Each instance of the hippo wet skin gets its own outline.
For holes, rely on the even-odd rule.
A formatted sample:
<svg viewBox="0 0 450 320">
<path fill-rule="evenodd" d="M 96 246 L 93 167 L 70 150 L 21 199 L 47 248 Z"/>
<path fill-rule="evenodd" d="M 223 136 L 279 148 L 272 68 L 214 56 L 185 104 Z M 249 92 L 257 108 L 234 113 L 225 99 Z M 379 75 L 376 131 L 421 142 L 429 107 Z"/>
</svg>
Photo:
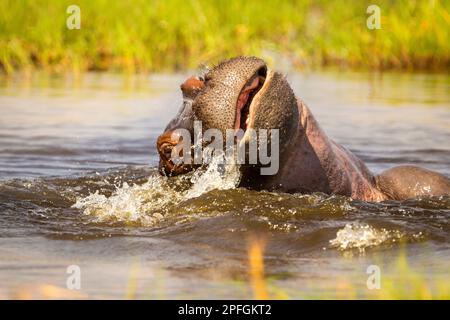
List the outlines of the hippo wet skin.
<svg viewBox="0 0 450 320">
<path fill-rule="evenodd" d="M 325 134 L 308 108 L 301 99 L 296 98 L 285 77 L 280 73 L 270 70 L 264 61 L 255 57 L 238 57 L 223 62 L 210 70 L 202 77 L 191 77 L 181 85 L 184 103 L 177 115 L 167 126 L 163 134 L 158 138 L 157 147 L 160 157 L 159 169 L 161 173 L 169 176 L 182 174 L 196 167 L 189 164 L 174 164 L 170 157 L 179 140 L 174 133 L 176 129 L 183 128 L 192 132 L 195 119 L 202 122 L 203 130 L 214 128 L 224 132 L 228 129 L 241 129 L 245 132 L 240 143 L 249 143 L 248 129 L 279 129 L 279 171 L 273 175 L 260 175 L 260 165 L 240 165 L 242 175 L 240 186 L 248 189 L 307 193 L 318 192 L 348 196 L 353 198 L 367 201 L 400 200 L 422 196 L 450 195 L 450 179 L 436 172 L 415 166 L 405 165 L 394 167 L 374 176 L 360 159 L 344 147 L 336 143 Z"/>
</svg>

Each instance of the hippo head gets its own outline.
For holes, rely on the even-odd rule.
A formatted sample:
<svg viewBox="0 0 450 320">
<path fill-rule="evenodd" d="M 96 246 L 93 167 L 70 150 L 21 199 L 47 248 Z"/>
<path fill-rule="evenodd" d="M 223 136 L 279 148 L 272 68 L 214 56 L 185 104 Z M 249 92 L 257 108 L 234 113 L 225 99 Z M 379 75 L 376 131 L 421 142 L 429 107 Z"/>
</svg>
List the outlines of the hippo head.
<svg viewBox="0 0 450 320">
<path fill-rule="evenodd" d="M 296 98 L 291 88 L 283 75 L 269 69 L 264 61 L 255 57 L 238 57 L 223 62 L 210 70 L 202 77 L 191 77 L 181 85 L 184 100 L 183 105 L 177 115 L 167 126 L 164 133 L 158 138 L 157 147 L 160 157 L 160 172 L 167 175 L 174 175 L 181 174 L 193 169 L 193 165 L 180 164 L 176 165 L 170 160 L 173 150 L 181 138 L 175 134 L 176 129 L 184 129 L 190 132 L 193 138 L 193 129 L 195 120 L 201 121 L 203 131 L 210 129 L 218 129 L 225 137 L 227 130 L 239 131 L 244 133 L 240 143 L 249 143 L 251 138 L 248 129 L 279 129 L 279 138 L 280 152 L 287 146 L 297 129 L 299 116 Z"/>
</svg>

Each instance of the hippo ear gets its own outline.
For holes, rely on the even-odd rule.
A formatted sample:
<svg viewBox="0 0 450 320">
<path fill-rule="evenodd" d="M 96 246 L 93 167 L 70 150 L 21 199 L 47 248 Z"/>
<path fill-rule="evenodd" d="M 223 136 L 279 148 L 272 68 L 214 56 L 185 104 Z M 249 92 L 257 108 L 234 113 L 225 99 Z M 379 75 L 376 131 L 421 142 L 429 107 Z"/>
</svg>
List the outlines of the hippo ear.
<svg viewBox="0 0 450 320">
<path fill-rule="evenodd" d="M 205 75 L 212 70 L 212 69 L 213 68 L 208 65 L 204 63 L 201 63 L 198 67 L 198 73 L 196 74 L 201 74 L 203 77 L 203 79 Z"/>
<path fill-rule="evenodd" d="M 203 78 L 193 76 L 189 78 L 180 86 L 183 96 L 184 99 L 190 99 L 194 100 L 198 93 L 202 90 L 204 86 L 204 82 Z"/>
</svg>

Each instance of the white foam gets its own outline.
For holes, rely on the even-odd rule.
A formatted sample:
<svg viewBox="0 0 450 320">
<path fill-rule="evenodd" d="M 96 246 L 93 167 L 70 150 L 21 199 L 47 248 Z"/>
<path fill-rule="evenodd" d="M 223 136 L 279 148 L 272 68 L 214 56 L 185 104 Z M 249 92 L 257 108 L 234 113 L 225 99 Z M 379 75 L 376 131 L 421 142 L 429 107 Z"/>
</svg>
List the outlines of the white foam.
<svg viewBox="0 0 450 320">
<path fill-rule="evenodd" d="M 240 180 L 240 172 L 237 164 L 233 161 L 229 161 L 222 156 L 215 156 L 211 161 L 206 171 L 207 172 L 195 171 L 191 179 L 192 185 L 191 189 L 186 192 L 185 197 L 187 199 L 197 197 L 209 191 L 216 189 L 223 190 L 235 188 L 238 184 Z"/>
<path fill-rule="evenodd" d="M 377 246 L 389 242 L 395 242 L 404 236 L 404 234 L 397 230 L 389 231 L 383 228 L 381 229 L 377 229 L 367 224 L 349 223 L 337 232 L 335 239 L 330 240 L 330 246 L 340 250 L 357 249 L 362 253 L 367 248 Z"/>
<path fill-rule="evenodd" d="M 154 225 L 163 219 L 168 212 L 168 208 L 173 204 L 197 197 L 209 191 L 216 189 L 222 190 L 235 188 L 239 182 L 240 178 L 240 172 L 237 164 L 232 161 L 227 161 L 221 156 L 214 157 L 206 170 L 198 170 L 193 173 L 191 177 L 191 186 L 187 189 L 183 190 L 178 183 L 173 184 L 182 190 L 177 190 L 169 183 L 169 179 L 181 179 L 179 178 L 170 178 L 159 176 L 151 176 L 145 184 L 129 186 L 126 182 L 120 187 L 116 188 L 112 195 L 108 197 L 101 194 L 97 191 L 85 197 L 77 198 L 76 202 L 72 207 L 82 210 L 84 214 L 92 216 L 99 222 L 106 221 L 118 221 L 128 223 L 136 223 L 148 226 Z"/>
</svg>

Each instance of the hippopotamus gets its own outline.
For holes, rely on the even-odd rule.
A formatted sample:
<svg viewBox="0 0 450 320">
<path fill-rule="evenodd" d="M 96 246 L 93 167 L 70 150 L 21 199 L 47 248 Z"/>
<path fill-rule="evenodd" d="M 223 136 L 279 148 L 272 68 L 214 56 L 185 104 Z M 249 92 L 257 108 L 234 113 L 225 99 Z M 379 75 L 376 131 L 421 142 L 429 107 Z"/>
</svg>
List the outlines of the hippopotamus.
<svg viewBox="0 0 450 320">
<path fill-rule="evenodd" d="M 401 200 L 423 196 L 450 195 L 450 179 L 439 173 L 413 165 L 400 165 L 387 170 L 377 175 L 372 174 L 363 161 L 347 149 L 335 142 L 326 135 L 304 102 L 296 97 L 285 76 L 278 72 L 271 70 L 262 59 L 255 57 L 237 57 L 222 62 L 208 71 L 202 76 L 194 76 L 185 81 L 181 86 L 183 105 L 178 113 L 167 126 L 163 134 L 158 137 L 157 148 L 160 157 L 159 168 L 160 173 L 169 176 L 183 174 L 196 168 L 194 164 L 173 163 L 171 157 L 174 148 L 179 142 L 180 137 L 175 134 L 176 130 L 182 128 L 192 133 L 194 121 L 201 121 L 203 130 L 215 128 L 225 133 L 227 129 L 242 130 L 244 133 L 240 140 L 241 144 L 249 144 L 249 129 L 279 129 L 279 170 L 274 175 L 262 175 L 258 169 L 262 164 L 240 165 L 241 177 L 239 187 L 257 190 L 263 190 L 293 193 L 312 193 L 317 192 L 347 196 L 355 199 L 367 201 Z"/>
</svg>

